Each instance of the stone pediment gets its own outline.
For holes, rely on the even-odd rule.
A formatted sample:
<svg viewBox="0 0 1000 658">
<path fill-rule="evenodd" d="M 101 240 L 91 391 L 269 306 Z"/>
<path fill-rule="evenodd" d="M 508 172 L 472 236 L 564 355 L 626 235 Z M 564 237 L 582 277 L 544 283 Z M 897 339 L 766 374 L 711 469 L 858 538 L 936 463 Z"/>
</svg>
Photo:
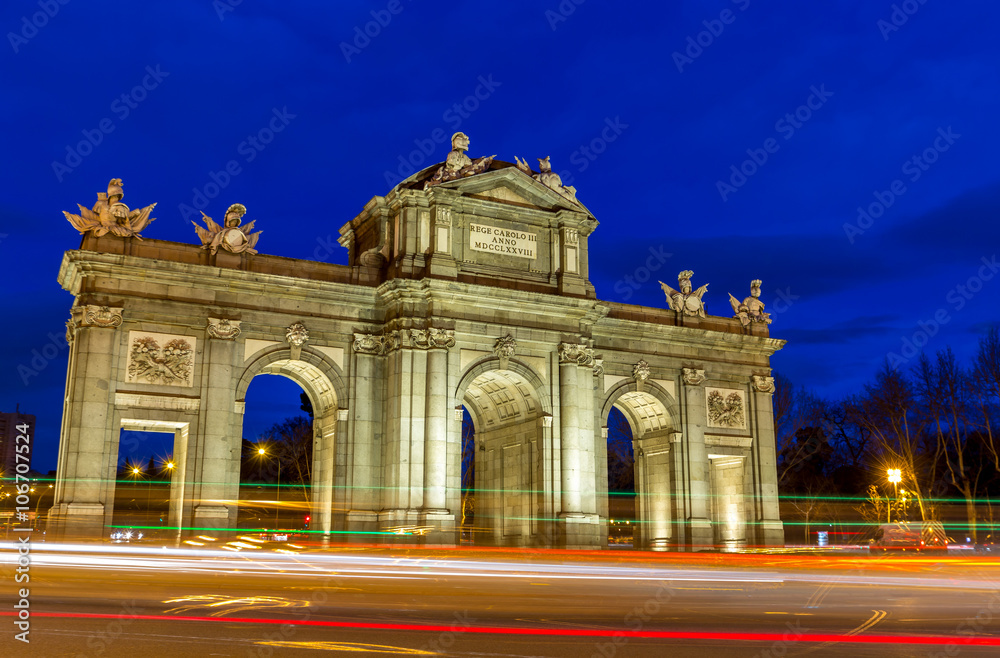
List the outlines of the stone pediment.
<svg viewBox="0 0 1000 658">
<path fill-rule="evenodd" d="M 477 175 L 441 184 L 439 187 L 453 189 L 465 196 L 503 203 L 552 211 L 561 210 L 569 210 L 583 213 L 592 216 L 588 209 L 581 204 L 571 202 L 558 193 L 536 181 L 513 166 L 508 166 L 501 169 L 496 169 Z"/>
</svg>

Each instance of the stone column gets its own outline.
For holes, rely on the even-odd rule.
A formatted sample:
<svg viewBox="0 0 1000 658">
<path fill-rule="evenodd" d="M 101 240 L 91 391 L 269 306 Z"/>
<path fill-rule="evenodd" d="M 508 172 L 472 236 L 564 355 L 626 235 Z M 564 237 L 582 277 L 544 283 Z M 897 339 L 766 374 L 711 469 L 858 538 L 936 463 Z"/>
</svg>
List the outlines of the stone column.
<svg viewBox="0 0 1000 658">
<path fill-rule="evenodd" d="M 756 430 L 753 443 L 753 452 L 755 480 L 754 484 L 756 501 L 754 512 L 757 531 L 756 541 L 759 545 L 776 546 L 784 546 L 784 532 L 779 512 L 776 460 L 776 440 L 773 419 L 772 396 L 775 390 L 773 377 L 753 376 L 752 381 Z"/>
<path fill-rule="evenodd" d="M 455 344 L 453 332 L 435 329 L 429 329 L 428 336 L 426 414 L 424 444 L 424 490 L 423 511 L 426 518 L 449 514 L 447 507 L 447 450 L 449 406 L 448 401 L 448 349 Z"/>
<path fill-rule="evenodd" d="M 559 516 L 563 524 L 563 543 L 565 547 L 588 548 L 599 546 L 601 526 L 596 507 L 596 480 L 594 469 L 593 387 L 593 350 L 585 345 L 562 343 L 559 347 L 560 375 L 560 409 L 562 508 Z"/>
<path fill-rule="evenodd" d="M 559 348 L 559 382 L 561 451 L 561 516 L 581 514 L 581 468 L 579 416 L 579 408 L 578 401 L 579 395 L 577 359 L 579 346 L 562 343 Z"/>
<path fill-rule="evenodd" d="M 237 345 L 235 339 L 239 332 L 215 332 L 210 320 L 207 331 L 208 337 L 205 347 L 201 378 L 202 402 L 200 416 L 200 431 L 193 437 L 189 437 L 190 451 L 194 453 L 194 479 L 192 491 L 195 504 L 192 523 L 194 527 L 221 528 L 235 527 L 238 507 L 242 436 L 234 435 L 233 428 L 241 425 L 233 422 L 236 411 L 234 384 Z"/>
<path fill-rule="evenodd" d="M 371 334 L 355 333 L 353 345 L 354 359 L 350 383 L 350 412 L 352 429 L 346 453 L 345 487 L 342 504 L 346 511 L 345 530 L 352 532 L 371 532 L 377 529 L 377 510 L 380 504 L 376 487 L 375 470 L 379 462 L 375 437 L 377 422 L 377 359 L 385 350 L 385 337 Z M 362 542 L 370 538 L 359 535 L 351 535 Z"/>
<path fill-rule="evenodd" d="M 123 322 L 123 308 L 89 305 L 73 307 L 67 335 L 72 341 L 69 359 L 70 374 L 67 378 L 54 504 L 48 515 L 57 534 L 63 531 L 69 534 L 99 537 L 104 535 L 104 525 L 112 523 L 118 440 L 117 428 L 113 426 L 113 404 L 116 387 L 117 347 L 120 337 L 116 330 Z"/>
<path fill-rule="evenodd" d="M 709 514 L 709 478 L 707 453 L 705 443 L 705 428 L 707 424 L 707 409 L 704 389 L 701 385 L 705 380 L 704 369 L 684 368 L 682 377 L 685 387 L 684 439 L 686 478 L 689 502 L 687 520 L 688 531 L 687 540 L 689 550 L 706 550 L 712 548 L 714 539 Z"/>
</svg>

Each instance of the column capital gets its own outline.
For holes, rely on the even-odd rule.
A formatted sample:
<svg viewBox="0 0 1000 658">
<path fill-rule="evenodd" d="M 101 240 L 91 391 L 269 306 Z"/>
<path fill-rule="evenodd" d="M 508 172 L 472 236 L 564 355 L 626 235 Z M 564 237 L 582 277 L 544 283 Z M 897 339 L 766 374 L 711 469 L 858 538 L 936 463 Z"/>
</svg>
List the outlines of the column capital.
<svg viewBox="0 0 1000 658">
<path fill-rule="evenodd" d="M 595 361 L 593 349 L 582 344 L 564 343 L 559 344 L 559 356 L 560 364 L 576 363 L 577 365 L 593 368 Z"/>
<path fill-rule="evenodd" d="M 234 340 L 241 334 L 240 321 L 208 317 L 207 320 L 207 332 L 209 337 L 222 340 Z"/>
<path fill-rule="evenodd" d="M 752 375 L 752 388 L 757 392 L 767 394 L 773 394 L 775 391 L 774 377 L 766 376 Z"/>
<path fill-rule="evenodd" d="M 430 327 L 426 329 L 412 329 L 408 330 L 409 342 L 411 347 L 419 349 L 449 349 L 455 345 L 454 331 Z"/>
<path fill-rule="evenodd" d="M 76 327 L 82 327 L 115 328 L 119 327 L 123 321 L 123 307 L 115 307 L 92 305 L 76 306 L 71 309 L 71 320 Z"/>
<path fill-rule="evenodd" d="M 386 349 L 386 337 L 382 335 L 362 333 L 355 332 L 354 337 L 353 348 L 356 353 L 380 356 L 389 350 Z"/>
<path fill-rule="evenodd" d="M 706 379 L 704 369 L 688 368 L 682 368 L 682 379 L 684 383 L 690 386 L 700 386 Z"/>
</svg>

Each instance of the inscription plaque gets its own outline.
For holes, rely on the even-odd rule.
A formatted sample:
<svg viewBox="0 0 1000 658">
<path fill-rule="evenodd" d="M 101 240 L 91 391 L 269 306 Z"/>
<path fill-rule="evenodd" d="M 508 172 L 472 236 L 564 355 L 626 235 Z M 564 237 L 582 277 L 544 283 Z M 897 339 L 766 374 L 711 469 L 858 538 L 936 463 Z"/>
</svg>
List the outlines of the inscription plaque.
<svg viewBox="0 0 1000 658">
<path fill-rule="evenodd" d="M 514 230 L 479 224 L 469 224 L 470 248 L 477 251 L 513 256 L 530 259 L 535 259 L 537 255 L 537 234 L 523 231 Z"/>
</svg>

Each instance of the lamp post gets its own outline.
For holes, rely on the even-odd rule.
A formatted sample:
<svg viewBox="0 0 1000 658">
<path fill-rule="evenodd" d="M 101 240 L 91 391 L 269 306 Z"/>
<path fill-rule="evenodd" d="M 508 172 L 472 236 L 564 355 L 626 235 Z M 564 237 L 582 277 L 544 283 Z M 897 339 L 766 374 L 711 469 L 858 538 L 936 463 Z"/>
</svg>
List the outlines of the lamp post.
<svg viewBox="0 0 1000 658">
<path fill-rule="evenodd" d="M 898 485 L 901 480 L 901 469 L 887 469 L 888 481 L 894 485 L 894 496 L 898 498 Z M 891 501 L 887 507 L 887 523 L 891 523 Z"/>
<path fill-rule="evenodd" d="M 280 499 L 280 481 L 281 461 L 277 454 L 275 456 L 278 466 L 277 474 L 276 495 L 275 527 L 276 532 L 279 527 Z M 262 459 L 267 454 L 265 449 L 262 447 L 257 450 Z"/>
<path fill-rule="evenodd" d="M 175 464 L 171 461 L 165 461 L 163 464 L 163 468 L 168 474 L 167 509 L 167 513 L 168 521 L 169 523 L 170 503 L 170 497 L 172 481 L 172 475 Z M 161 524 L 162 522 L 162 516 L 161 518 Z"/>
</svg>

